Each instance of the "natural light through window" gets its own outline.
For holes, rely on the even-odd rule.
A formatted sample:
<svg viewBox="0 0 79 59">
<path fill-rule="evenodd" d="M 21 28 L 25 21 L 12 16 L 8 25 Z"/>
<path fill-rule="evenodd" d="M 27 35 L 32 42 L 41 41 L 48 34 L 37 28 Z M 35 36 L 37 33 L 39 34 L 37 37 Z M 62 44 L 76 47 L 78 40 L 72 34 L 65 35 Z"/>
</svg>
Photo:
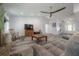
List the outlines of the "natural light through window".
<svg viewBox="0 0 79 59">
<path fill-rule="evenodd" d="M 70 24 L 67 24 L 69 25 L 66 27 L 68 27 L 68 31 L 72 31 L 73 30 L 72 27 L 74 27 Z"/>
<path fill-rule="evenodd" d="M 69 31 L 75 31 L 75 25 L 73 23 L 69 23 L 67 24 L 66 25 L 66 30 Z"/>
</svg>

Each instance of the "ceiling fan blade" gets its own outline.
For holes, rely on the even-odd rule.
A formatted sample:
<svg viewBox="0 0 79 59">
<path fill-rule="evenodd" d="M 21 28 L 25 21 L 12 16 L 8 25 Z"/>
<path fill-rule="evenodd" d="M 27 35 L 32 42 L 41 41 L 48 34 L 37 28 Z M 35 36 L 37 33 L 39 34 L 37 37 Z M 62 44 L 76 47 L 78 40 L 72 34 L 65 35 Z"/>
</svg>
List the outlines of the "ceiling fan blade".
<svg viewBox="0 0 79 59">
<path fill-rule="evenodd" d="M 55 13 L 65 9 L 67 7 L 64 7 L 60 9 L 53 12 L 50 13 Z"/>
<path fill-rule="evenodd" d="M 42 13 L 50 14 L 50 12 L 39 11 Z"/>
</svg>

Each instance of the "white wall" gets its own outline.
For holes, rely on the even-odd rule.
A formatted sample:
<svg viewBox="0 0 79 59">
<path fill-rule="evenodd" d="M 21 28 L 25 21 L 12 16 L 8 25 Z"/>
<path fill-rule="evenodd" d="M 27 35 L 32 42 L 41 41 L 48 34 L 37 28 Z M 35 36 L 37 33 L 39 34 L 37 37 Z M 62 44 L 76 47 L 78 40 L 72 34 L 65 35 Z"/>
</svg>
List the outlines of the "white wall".
<svg viewBox="0 0 79 59">
<path fill-rule="evenodd" d="M 48 22 L 48 19 L 47 19 L 43 17 L 34 17 L 31 16 L 27 17 L 10 17 L 10 22 L 9 20 L 10 24 L 10 29 L 15 29 L 17 33 L 18 32 L 22 34 L 24 34 L 24 24 L 33 24 L 34 28 L 34 32 L 35 31 L 41 30 L 44 34 L 45 32 L 45 24 L 49 23 Z"/>
<path fill-rule="evenodd" d="M 18 32 L 22 35 L 24 35 L 24 24 L 33 24 L 34 26 L 34 31 L 36 31 L 40 30 L 44 33 L 48 33 L 57 34 L 59 33 L 58 29 L 60 29 L 59 25 L 62 24 L 63 25 L 62 22 L 63 16 L 62 18 L 58 18 L 56 15 L 54 18 L 48 18 L 41 16 L 11 16 L 10 14 L 9 18 L 10 16 L 9 20 L 10 18 L 9 23 L 10 21 L 10 29 L 15 29 L 16 31 L 17 32 Z M 53 27 L 52 24 L 54 22 L 56 22 L 57 27 Z M 47 23 L 48 25 L 48 27 L 46 29 L 45 26 Z M 62 28 L 61 27 L 62 31 L 65 30 L 63 26 Z M 69 17 L 65 16 L 64 19 Z"/>
<path fill-rule="evenodd" d="M 77 13 L 75 13 L 74 16 L 75 21 L 76 25 L 76 30 L 79 31 L 79 12 Z"/>
<path fill-rule="evenodd" d="M 44 4 L 40 4 L 36 3 L 38 4 L 3 4 L 4 7 L 6 12 L 9 13 L 10 21 L 10 28 L 16 29 L 16 31 L 20 32 L 24 32 L 24 24 L 27 23 L 34 24 L 34 29 L 37 30 L 40 28 L 44 34 L 46 32 L 45 29 L 45 24 L 49 24 L 48 28 L 47 29 L 47 33 L 54 33 L 52 34 L 58 33 L 57 28 L 58 30 L 58 27 L 62 20 L 63 20 L 69 16 L 74 12 L 72 12 L 73 10 L 73 4 L 69 3 L 59 3 L 61 4 L 55 3 L 57 4 L 49 3 L 46 4 L 42 3 Z M 52 6 L 52 8 L 53 6 L 52 11 L 54 11 L 63 7 L 65 7 L 67 8 L 63 10 L 53 14 L 52 15 L 51 19 L 50 17 L 49 19 L 49 14 L 45 14 L 40 12 L 41 11 L 51 11 L 49 10 L 50 8 L 48 7 Z M 55 22 L 57 23 L 57 27 L 52 27 L 52 23 Z M 48 18 L 46 18 L 47 16 Z"/>
<path fill-rule="evenodd" d="M 79 31 L 79 3 L 75 3 L 74 6 L 73 10 L 74 14 L 74 16 L 76 27 L 76 31 Z"/>
<path fill-rule="evenodd" d="M 15 29 L 17 33 L 18 32 L 19 32 L 24 35 L 24 24 L 33 24 L 34 26 L 34 30 L 36 31 L 40 30 L 44 33 L 48 33 L 57 34 L 60 32 L 56 29 L 58 29 L 60 24 L 62 24 L 63 26 L 62 20 L 65 20 L 67 21 L 70 15 L 71 14 L 65 13 L 65 15 L 62 11 L 62 13 L 57 13 L 52 16 L 52 18 L 48 18 L 45 16 L 21 16 L 13 15 L 9 15 L 10 22 L 9 20 L 10 24 L 10 29 Z M 53 27 L 52 24 L 54 22 L 56 22 L 57 27 Z M 62 32 L 66 32 L 65 31 L 64 25 L 61 29 L 62 29 Z M 46 30 L 45 25 L 48 24 L 48 28 Z M 66 18 L 67 19 L 65 19 L 65 18 Z"/>
</svg>

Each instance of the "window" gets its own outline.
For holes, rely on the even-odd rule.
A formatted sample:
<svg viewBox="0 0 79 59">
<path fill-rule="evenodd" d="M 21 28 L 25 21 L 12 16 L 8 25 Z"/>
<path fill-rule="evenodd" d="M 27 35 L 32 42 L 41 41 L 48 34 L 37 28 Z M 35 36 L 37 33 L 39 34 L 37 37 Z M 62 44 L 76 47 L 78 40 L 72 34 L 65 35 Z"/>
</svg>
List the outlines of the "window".
<svg viewBox="0 0 79 59">
<path fill-rule="evenodd" d="M 67 24 L 66 25 L 66 30 L 69 31 L 75 31 L 75 25 L 73 23 L 69 23 Z"/>
<path fill-rule="evenodd" d="M 9 33 L 9 19 L 6 15 L 4 18 L 4 31 L 5 33 Z"/>
<path fill-rule="evenodd" d="M 48 33 L 48 26 L 50 25 L 46 24 L 45 27 L 45 32 Z"/>
<path fill-rule="evenodd" d="M 68 31 L 72 31 L 73 30 L 73 26 L 71 24 L 68 24 L 67 28 L 68 26 Z"/>
<path fill-rule="evenodd" d="M 4 32 L 7 33 L 9 32 L 9 22 L 6 22 L 4 25 Z"/>
</svg>

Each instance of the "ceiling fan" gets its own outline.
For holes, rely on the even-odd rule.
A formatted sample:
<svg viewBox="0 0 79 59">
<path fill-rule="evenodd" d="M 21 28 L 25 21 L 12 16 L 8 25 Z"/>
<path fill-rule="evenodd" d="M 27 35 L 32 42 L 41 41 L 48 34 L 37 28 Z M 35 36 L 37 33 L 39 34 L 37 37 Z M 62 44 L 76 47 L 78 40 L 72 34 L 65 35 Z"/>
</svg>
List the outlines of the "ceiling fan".
<svg viewBox="0 0 79 59">
<path fill-rule="evenodd" d="M 40 11 L 42 13 L 49 14 L 51 18 L 52 16 L 52 14 L 60 11 L 65 9 L 67 7 L 63 7 L 57 10 L 52 12 L 48 12 Z M 50 7 L 51 9 L 53 8 L 51 7 Z"/>
</svg>

